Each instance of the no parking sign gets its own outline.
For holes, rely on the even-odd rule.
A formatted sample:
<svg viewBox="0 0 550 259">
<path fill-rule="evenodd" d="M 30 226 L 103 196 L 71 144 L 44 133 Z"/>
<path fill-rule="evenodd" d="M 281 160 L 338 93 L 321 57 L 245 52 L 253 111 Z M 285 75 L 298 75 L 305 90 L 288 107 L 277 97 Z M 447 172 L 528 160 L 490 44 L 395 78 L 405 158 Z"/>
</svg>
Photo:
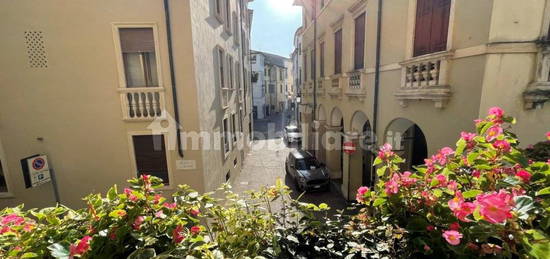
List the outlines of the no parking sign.
<svg viewBox="0 0 550 259">
<path fill-rule="evenodd" d="M 26 188 L 35 187 L 51 181 L 50 169 L 49 167 L 48 160 L 46 155 L 36 155 L 22 160 L 21 163 L 22 164 Z"/>
</svg>

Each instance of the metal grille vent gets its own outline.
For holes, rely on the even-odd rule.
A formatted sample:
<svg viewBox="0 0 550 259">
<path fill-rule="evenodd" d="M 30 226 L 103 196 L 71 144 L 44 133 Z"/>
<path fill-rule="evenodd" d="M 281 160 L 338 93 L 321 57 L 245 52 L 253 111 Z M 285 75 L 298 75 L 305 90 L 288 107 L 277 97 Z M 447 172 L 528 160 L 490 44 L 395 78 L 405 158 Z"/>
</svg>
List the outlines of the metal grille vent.
<svg viewBox="0 0 550 259">
<path fill-rule="evenodd" d="M 44 40 L 44 36 L 42 31 L 25 31 L 24 33 L 26 46 L 29 65 L 32 68 L 47 68 L 48 64 L 48 60 L 47 60 L 45 47 Z"/>
</svg>

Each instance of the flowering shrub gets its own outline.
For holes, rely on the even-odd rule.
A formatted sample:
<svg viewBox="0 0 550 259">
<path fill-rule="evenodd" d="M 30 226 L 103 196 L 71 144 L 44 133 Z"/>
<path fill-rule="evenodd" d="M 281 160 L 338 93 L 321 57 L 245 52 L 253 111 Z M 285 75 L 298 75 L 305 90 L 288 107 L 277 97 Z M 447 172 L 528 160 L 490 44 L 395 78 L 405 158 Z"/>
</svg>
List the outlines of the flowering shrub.
<svg viewBox="0 0 550 259">
<path fill-rule="evenodd" d="M 239 258 L 258 255 L 269 245 L 274 233 L 275 222 L 272 214 L 266 213 L 262 206 L 279 195 L 277 189 L 285 189 L 282 185 L 266 188 L 258 192 L 251 192 L 247 199 L 241 199 L 224 186 L 219 191 L 226 195 L 223 199 L 213 199 L 211 193 L 201 195 L 185 186 L 179 186 L 179 191 L 174 194 L 171 200 L 166 200 L 157 190 L 162 186 L 160 178 L 144 175 L 138 179 L 130 179 L 131 187 L 118 194 L 116 186 L 110 189 L 104 197 L 98 194 L 92 194 L 84 199 L 87 204 L 87 209 L 74 210 L 61 206 L 39 210 L 24 211 L 21 207 L 4 209 L 0 214 L 0 258 L 72 258 L 76 257 L 91 258 L 151 258 L 156 256 L 180 258 L 190 256 L 201 258 L 221 258 L 224 254 Z"/>
<path fill-rule="evenodd" d="M 290 190 L 279 181 L 273 186 L 249 192 L 243 196 L 235 195 L 226 184 L 214 193 L 199 194 L 186 186 L 180 186 L 170 199 L 163 197 L 157 189 L 162 186 L 161 179 L 145 175 L 129 181 L 130 187 L 119 192 L 115 185 L 105 195 L 93 194 L 83 198 L 87 205 L 86 209 L 74 210 L 61 205 L 51 208 L 24 210 L 22 206 L 0 210 L 0 258 L 251 258 L 395 258 L 426 257 L 463 258 L 489 256 L 517 258 L 547 258 L 550 253 L 550 162 L 527 160 L 518 149 L 516 137 L 507 130 L 515 119 L 505 116 L 501 109 L 493 108 L 486 119 L 476 121 L 476 133 L 463 132 L 455 150 L 445 147 L 414 170 L 401 172 L 399 165 L 405 161 L 394 153 L 390 145 L 381 146 L 376 162 L 379 180 L 374 188 L 360 187 L 356 197 L 360 207 L 340 212 L 334 217 L 328 218 L 326 203 L 317 205 L 299 202 L 288 197 Z M 278 210 L 272 209 L 274 199 L 281 203 Z"/>
<path fill-rule="evenodd" d="M 454 150 L 448 147 L 443 148 L 430 158 L 425 160 L 425 165 L 416 168 L 414 172 L 400 172 L 399 165 L 405 161 L 395 154 L 387 144 L 381 147 L 375 162 L 379 179 L 374 191 L 362 186 L 358 191 L 357 201 L 367 206 L 362 212 L 365 217 L 384 217 L 407 230 L 410 241 L 410 249 L 419 256 L 430 256 L 456 257 L 498 256 L 513 257 L 518 255 L 539 258 L 548 258 L 550 251 L 549 229 L 550 225 L 550 163 L 528 161 L 518 149 L 518 142 L 514 135 L 508 131 L 509 125 L 514 123 L 514 119 L 505 115 L 501 108 L 490 108 L 488 118 L 476 121 L 476 133 L 462 132 Z"/>
</svg>

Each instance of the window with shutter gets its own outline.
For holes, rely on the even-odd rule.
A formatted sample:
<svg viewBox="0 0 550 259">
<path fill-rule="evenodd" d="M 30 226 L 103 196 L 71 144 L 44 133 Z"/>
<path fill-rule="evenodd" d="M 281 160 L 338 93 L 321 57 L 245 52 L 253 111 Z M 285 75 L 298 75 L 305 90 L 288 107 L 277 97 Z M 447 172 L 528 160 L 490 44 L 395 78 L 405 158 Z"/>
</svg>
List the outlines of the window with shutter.
<svg viewBox="0 0 550 259">
<path fill-rule="evenodd" d="M 126 87 L 158 87 L 158 79 L 156 58 L 154 37 L 152 28 L 120 28 L 119 33 L 126 83 Z"/>
<path fill-rule="evenodd" d="M 167 165 L 165 144 L 163 135 L 138 135 L 136 136 L 132 136 L 135 157 L 138 176 L 145 174 L 153 175 L 162 179 L 165 184 L 169 184 L 168 167 Z"/>
<path fill-rule="evenodd" d="M 354 46 L 354 69 L 360 69 L 364 68 L 364 56 L 365 36 L 365 13 L 360 14 L 355 20 Z"/>
<path fill-rule="evenodd" d="M 334 73 L 339 75 L 342 71 L 342 29 L 340 29 L 334 33 L 335 44 L 334 45 L 334 62 L 335 60 L 334 67 Z"/>
<path fill-rule="evenodd" d="M 447 41 L 449 21 L 451 0 L 417 0 L 416 20 L 414 42 L 414 56 L 417 56 L 445 50 L 447 45 Z"/>
</svg>

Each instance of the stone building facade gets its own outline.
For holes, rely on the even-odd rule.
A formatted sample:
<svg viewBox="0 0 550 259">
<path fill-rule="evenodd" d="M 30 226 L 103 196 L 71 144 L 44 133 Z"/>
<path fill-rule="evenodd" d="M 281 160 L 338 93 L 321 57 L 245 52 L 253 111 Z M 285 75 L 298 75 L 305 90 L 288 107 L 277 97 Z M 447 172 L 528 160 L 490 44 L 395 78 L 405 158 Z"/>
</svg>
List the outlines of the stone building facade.
<svg viewBox="0 0 550 259">
<path fill-rule="evenodd" d="M 134 0 L 105 1 L 22 0 L 0 2 L 3 22 L 7 25 L 0 28 L 2 34 L 0 67 L 2 71 L 0 93 L 0 206 L 13 206 L 22 202 L 28 207 L 50 206 L 55 203 L 52 185 L 48 183 L 32 188 L 26 188 L 20 160 L 36 154 L 45 154 L 56 176 L 60 200 L 64 204 L 77 207 L 82 206 L 81 197 L 91 192 L 105 192 L 113 183 L 123 187 L 128 179 L 147 172 L 163 178 L 167 195 L 176 190 L 178 184 L 187 184 L 199 191 L 210 191 L 237 175 L 249 149 L 252 111 L 249 52 L 251 12 L 247 7 L 249 0 L 166 1 Z"/>
<path fill-rule="evenodd" d="M 513 130 L 519 135 L 522 147 L 542 140 L 550 125 L 549 84 L 549 43 L 550 1 L 542 0 L 523 1 L 505 0 L 467 1 L 451 0 L 296 0 L 295 4 L 303 7 L 303 28 L 298 31 L 302 66 L 300 90 L 302 98 L 301 117 L 304 134 L 303 148 L 310 150 L 331 169 L 332 178 L 340 184 L 343 194 L 351 199 L 359 185 L 373 185 L 375 177 L 372 171 L 373 148 L 388 142 L 407 160 L 406 167 L 421 164 L 426 156 L 445 146 L 453 147 L 461 131 L 473 131 L 473 120 L 485 116 L 490 107 L 499 106 L 518 120 Z M 341 151 L 343 142 L 355 143 L 358 150 L 349 156 Z"/>
</svg>

